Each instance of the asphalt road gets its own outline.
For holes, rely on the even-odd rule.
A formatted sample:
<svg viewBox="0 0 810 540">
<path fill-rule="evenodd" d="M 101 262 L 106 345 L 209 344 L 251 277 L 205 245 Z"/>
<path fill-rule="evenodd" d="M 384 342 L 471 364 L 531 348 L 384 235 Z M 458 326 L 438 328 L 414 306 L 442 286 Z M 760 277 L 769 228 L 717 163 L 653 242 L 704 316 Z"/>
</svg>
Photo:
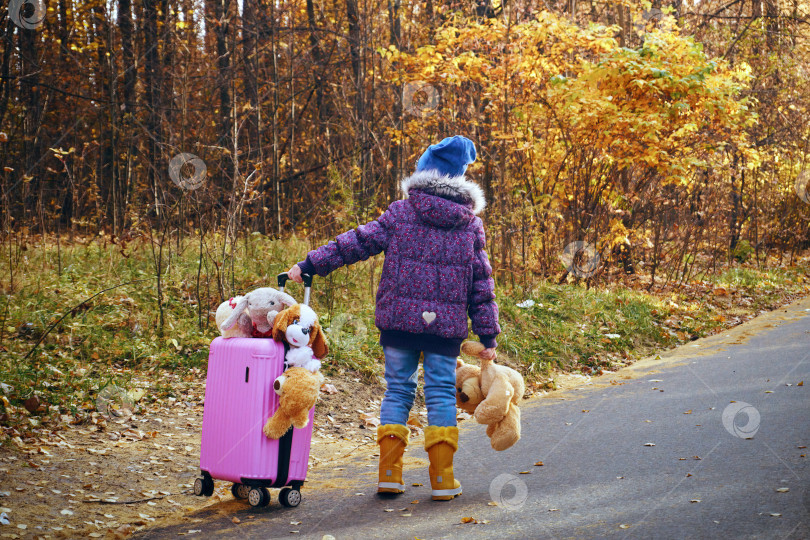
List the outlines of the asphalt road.
<svg viewBox="0 0 810 540">
<path fill-rule="evenodd" d="M 523 438 L 512 448 L 499 454 L 490 449 L 483 427 L 467 421 L 462 428 L 456 470 L 465 492 L 452 502 L 431 502 L 426 470 L 407 470 L 408 493 L 391 501 L 374 496 L 373 478 L 363 463 L 348 463 L 335 475 L 356 481 L 344 490 L 302 490 L 304 501 L 295 509 L 282 508 L 275 499 L 269 508 L 258 510 L 232 503 L 224 514 L 216 504 L 192 516 L 193 520 L 140 533 L 140 538 L 170 538 L 194 529 L 198 537 L 283 538 L 423 538 L 810 538 L 810 465 L 806 446 L 810 446 L 810 300 L 762 316 L 727 333 L 690 344 L 579 388 L 528 401 L 523 407 Z M 415 448 L 412 455 L 426 456 L 424 450 Z M 479 523 L 461 523 L 468 516 Z M 412 487 L 410 482 L 422 482 L 427 485 Z"/>
</svg>

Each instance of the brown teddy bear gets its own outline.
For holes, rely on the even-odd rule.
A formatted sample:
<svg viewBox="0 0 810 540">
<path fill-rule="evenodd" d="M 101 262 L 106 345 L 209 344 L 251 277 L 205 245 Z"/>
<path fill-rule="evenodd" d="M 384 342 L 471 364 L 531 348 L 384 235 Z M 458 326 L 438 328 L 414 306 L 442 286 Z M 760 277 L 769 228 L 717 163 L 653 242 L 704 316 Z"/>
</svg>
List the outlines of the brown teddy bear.
<svg viewBox="0 0 810 540">
<path fill-rule="evenodd" d="M 513 369 L 482 358 L 480 368 L 458 359 L 456 371 L 456 398 L 458 407 L 474 416 L 479 423 L 487 425 L 487 435 L 491 438 L 491 447 L 497 451 L 504 450 L 514 445 L 520 438 L 520 411 L 518 404 L 525 391 L 525 385 L 521 374 Z M 464 342 L 462 346 L 462 352 L 467 355 L 476 357 L 484 350 L 484 346 L 476 342 Z"/>
<path fill-rule="evenodd" d="M 271 439 L 280 439 L 292 425 L 297 428 L 306 427 L 309 421 L 309 411 L 315 406 L 323 379 L 319 371 L 314 373 L 307 369 L 299 367 L 291 367 L 275 380 L 274 389 L 279 396 L 279 408 L 267 421 L 263 429 L 264 434 Z"/>
</svg>

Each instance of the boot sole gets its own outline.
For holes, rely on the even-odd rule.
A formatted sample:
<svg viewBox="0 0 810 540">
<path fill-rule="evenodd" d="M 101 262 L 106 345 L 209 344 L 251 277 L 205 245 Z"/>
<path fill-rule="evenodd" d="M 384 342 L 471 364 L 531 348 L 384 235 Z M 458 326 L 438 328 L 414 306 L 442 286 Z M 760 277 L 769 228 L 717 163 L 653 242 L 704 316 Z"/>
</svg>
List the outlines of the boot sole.
<svg viewBox="0 0 810 540">
<path fill-rule="evenodd" d="M 463 493 L 460 487 L 458 493 L 452 494 L 432 495 L 432 500 L 439 501 L 448 501 L 453 499 L 459 496 Z M 451 491 L 449 490 L 441 490 L 444 491 Z"/>
</svg>

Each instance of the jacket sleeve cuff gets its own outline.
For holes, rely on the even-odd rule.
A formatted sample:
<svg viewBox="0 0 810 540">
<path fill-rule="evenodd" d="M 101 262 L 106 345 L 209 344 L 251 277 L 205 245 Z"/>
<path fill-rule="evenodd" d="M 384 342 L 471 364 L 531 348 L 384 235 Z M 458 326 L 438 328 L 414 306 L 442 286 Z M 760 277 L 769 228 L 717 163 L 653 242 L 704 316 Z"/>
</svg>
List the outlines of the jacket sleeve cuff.
<svg viewBox="0 0 810 540">
<path fill-rule="evenodd" d="M 483 335 L 479 336 L 480 342 L 487 348 L 497 348 L 497 342 L 496 340 L 497 334 L 492 335 Z"/>
<path fill-rule="evenodd" d="M 297 263 L 303 274 L 308 274 L 312 276 L 316 275 L 316 269 L 309 256 L 305 260 Z"/>
</svg>

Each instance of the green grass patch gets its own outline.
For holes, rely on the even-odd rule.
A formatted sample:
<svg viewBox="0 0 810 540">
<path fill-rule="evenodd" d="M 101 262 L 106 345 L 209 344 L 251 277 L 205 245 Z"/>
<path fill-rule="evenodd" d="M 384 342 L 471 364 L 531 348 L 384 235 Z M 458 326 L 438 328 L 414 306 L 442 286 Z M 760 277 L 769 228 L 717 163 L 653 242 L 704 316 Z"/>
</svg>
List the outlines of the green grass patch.
<svg viewBox="0 0 810 540">
<path fill-rule="evenodd" d="M 314 247 L 299 239 L 275 240 L 255 233 L 239 241 L 232 257 L 221 257 L 222 239 L 213 235 L 205 239 L 201 261 L 198 237 L 164 246 L 163 297 L 164 326 L 161 330 L 154 259 L 147 243 L 132 243 L 123 248 L 98 238 L 84 244 L 30 243 L 16 268 L 13 291 L 8 280 L 1 283 L 7 293 L 0 301 L 0 396 L 0 424 L 24 421 L 7 413 L 20 411 L 26 399 L 36 395 L 42 404 L 33 416 L 91 413 L 99 392 L 107 385 L 146 390 L 146 400 L 175 395 L 177 380 L 203 380 L 210 341 L 218 335 L 212 315 L 221 299 L 262 286 L 276 286 L 276 277 Z M 535 282 L 528 291 L 497 286 L 502 330 L 498 347 L 531 378 L 544 379 L 559 369 L 593 373 L 623 365 L 640 356 L 711 333 L 727 324 L 730 309 L 754 312 L 807 290 L 805 269 L 733 267 L 704 282 L 658 296 L 622 287 L 596 288 Z M 329 335 L 331 351 L 323 365 L 326 376 L 355 378 L 375 384 L 383 372 L 383 357 L 374 323 L 374 297 L 384 258 L 377 257 L 316 280 L 311 301 Z M 729 289 L 725 304 L 712 293 L 713 288 Z M 287 291 L 300 298 L 302 286 L 291 282 Z M 0 257 L 0 268 L 9 269 L 6 249 Z"/>
</svg>

